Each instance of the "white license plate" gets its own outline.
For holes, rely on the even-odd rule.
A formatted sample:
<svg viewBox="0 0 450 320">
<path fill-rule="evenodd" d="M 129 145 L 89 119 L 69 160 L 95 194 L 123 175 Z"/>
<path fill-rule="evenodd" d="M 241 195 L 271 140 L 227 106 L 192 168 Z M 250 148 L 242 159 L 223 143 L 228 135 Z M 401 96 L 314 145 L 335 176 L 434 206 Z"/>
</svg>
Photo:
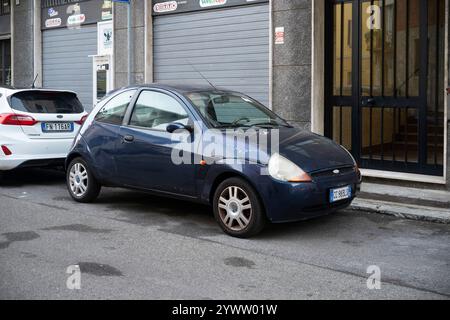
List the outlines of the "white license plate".
<svg viewBox="0 0 450 320">
<path fill-rule="evenodd" d="M 351 198 L 352 194 L 352 190 L 351 186 L 347 186 L 345 187 L 333 189 L 330 190 L 330 194 L 329 198 L 331 204 L 332 203 L 343 200 Z"/>
<path fill-rule="evenodd" d="M 44 122 L 46 123 L 42 123 L 42 131 L 45 132 L 72 132 L 74 129 L 73 123 L 60 123 Z"/>
</svg>

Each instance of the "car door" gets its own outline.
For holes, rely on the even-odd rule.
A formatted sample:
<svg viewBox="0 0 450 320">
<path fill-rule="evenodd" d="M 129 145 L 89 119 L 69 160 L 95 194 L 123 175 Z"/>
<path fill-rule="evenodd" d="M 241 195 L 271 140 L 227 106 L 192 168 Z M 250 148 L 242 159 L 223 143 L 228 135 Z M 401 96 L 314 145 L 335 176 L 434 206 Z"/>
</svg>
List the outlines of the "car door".
<svg viewBox="0 0 450 320">
<path fill-rule="evenodd" d="M 195 165 L 188 163 L 180 163 L 172 158 L 172 154 L 177 152 L 181 141 L 188 141 L 191 137 L 191 133 L 187 131 L 178 136 L 167 132 L 167 125 L 176 122 L 188 125 L 192 120 L 190 113 L 182 101 L 175 96 L 167 92 L 150 90 L 143 90 L 139 95 L 130 113 L 127 125 L 122 126 L 120 130 L 121 142 L 117 148 L 116 162 L 120 178 L 123 184 L 130 186 L 191 197 L 195 197 Z"/>
<path fill-rule="evenodd" d="M 103 180 L 116 183 L 116 170 L 114 157 L 116 153 L 116 146 L 120 144 L 120 129 L 127 109 L 137 90 L 133 89 L 122 92 L 112 97 L 98 112 L 95 117 L 91 126 L 83 133 L 83 137 L 89 147 L 90 153 L 93 160 L 93 166 L 97 169 L 95 170 Z"/>
</svg>

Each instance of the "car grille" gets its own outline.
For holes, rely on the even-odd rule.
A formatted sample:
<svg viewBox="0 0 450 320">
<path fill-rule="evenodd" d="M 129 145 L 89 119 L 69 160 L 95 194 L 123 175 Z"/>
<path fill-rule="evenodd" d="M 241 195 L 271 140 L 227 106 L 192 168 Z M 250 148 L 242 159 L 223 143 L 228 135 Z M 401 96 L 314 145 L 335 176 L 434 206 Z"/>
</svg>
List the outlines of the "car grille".
<svg viewBox="0 0 450 320">
<path fill-rule="evenodd" d="M 311 173 L 311 176 L 314 178 L 331 177 L 335 177 L 344 175 L 355 172 L 353 167 L 342 167 L 340 168 L 336 168 L 324 170 Z M 339 170 L 339 173 L 334 173 L 334 170 L 337 170 L 335 169 Z"/>
</svg>

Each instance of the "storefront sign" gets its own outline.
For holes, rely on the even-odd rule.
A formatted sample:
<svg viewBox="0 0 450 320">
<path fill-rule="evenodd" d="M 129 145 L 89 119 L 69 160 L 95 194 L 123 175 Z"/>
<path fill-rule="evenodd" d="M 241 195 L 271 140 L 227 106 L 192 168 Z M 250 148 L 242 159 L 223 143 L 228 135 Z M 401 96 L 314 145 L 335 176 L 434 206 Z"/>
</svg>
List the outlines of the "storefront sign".
<svg viewBox="0 0 450 320">
<path fill-rule="evenodd" d="M 154 5 L 153 9 L 155 13 L 163 13 L 167 12 L 176 11 L 178 7 L 177 1 L 167 1 L 169 2 L 158 3 Z"/>
<path fill-rule="evenodd" d="M 66 0 L 64 1 L 46 1 L 43 3 L 42 14 L 42 22 L 41 29 L 49 29 L 61 27 L 75 28 L 79 28 L 86 24 L 91 24 L 103 21 L 108 21 L 112 19 L 112 0 L 101 0 L 79 1 Z M 58 4 L 54 6 L 46 6 L 52 4 Z"/>
<path fill-rule="evenodd" d="M 198 11 L 203 10 L 223 8 L 230 7 L 239 6 L 258 3 L 266 3 L 270 0 L 181 0 L 177 1 L 157 0 L 153 0 L 153 15 L 164 15 L 176 13 Z"/>
<path fill-rule="evenodd" d="M 53 28 L 61 26 L 62 22 L 63 21 L 59 18 L 53 18 L 45 20 L 45 27 L 48 28 Z"/>
</svg>

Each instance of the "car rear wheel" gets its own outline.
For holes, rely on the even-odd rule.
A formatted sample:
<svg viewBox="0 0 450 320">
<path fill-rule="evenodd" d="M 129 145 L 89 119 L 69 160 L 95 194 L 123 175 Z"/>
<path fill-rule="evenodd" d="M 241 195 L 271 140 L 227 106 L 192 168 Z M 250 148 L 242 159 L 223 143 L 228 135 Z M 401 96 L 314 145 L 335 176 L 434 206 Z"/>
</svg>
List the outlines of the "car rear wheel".
<svg viewBox="0 0 450 320">
<path fill-rule="evenodd" d="M 95 178 L 89 168 L 86 162 L 81 158 L 77 158 L 72 160 L 69 166 L 66 174 L 66 178 L 68 190 L 72 198 L 78 202 L 86 203 L 94 201 L 98 196 L 100 192 L 101 186 Z"/>
<path fill-rule="evenodd" d="M 252 187 L 247 182 L 240 178 L 230 178 L 221 183 L 215 192 L 213 204 L 215 217 L 223 231 L 228 234 L 235 237 L 244 238 L 252 237 L 262 231 L 266 222 L 266 218 L 264 210 L 260 200 L 257 194 Z"/>
</svg>

